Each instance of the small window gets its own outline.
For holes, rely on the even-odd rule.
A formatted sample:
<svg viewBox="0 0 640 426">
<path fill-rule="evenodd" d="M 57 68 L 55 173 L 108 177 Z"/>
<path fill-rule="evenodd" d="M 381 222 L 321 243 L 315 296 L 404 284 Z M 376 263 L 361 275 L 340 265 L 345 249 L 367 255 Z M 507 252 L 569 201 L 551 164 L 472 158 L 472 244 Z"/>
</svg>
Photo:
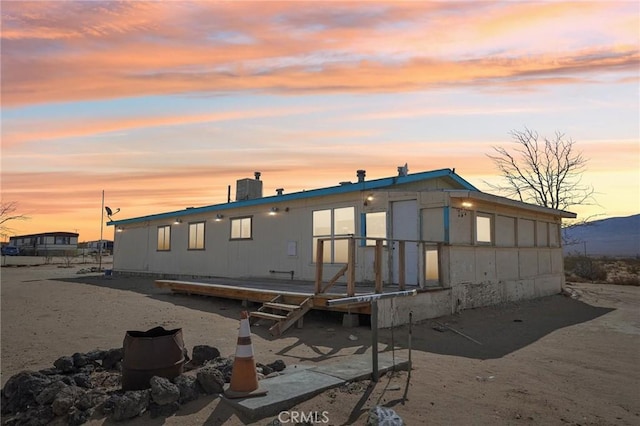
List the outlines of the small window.
<svg viewBox="0 0 640 426">
<path fill-rule="evenodd" d="M 158 226 L 157 251 L 170 251 L 170 243 L 171 227 L 168 225 L 164 226 Z"/>
<path fill-rule="evenodd" d="M 231 219 L 231 240 L 244 239 L 252 239 L 252 217 L 245 217 L 243 218 L 239 218 Z"/>
<path fill-rule="evenodd" d="M 387 217 L 386 212 L 377 212 L 375 213 L 367 213 L 365 217 L 365 236 L 367 237 L 366 244 L 368 246 L 375 246 L 376 241 L 370 238 L 379 238 L 386 239 L 387 235 L 386 229 L 387 227 Z M 386 240 L 382 243 L 386 245 Z"/>
<path fill-rule="evenodd" d="M 194 223 L 189 223 L 189 231 L 188 250 L 202 250 L 206 247 L 204 246 L 205 228 L 205 222 L 198 222 Z"/>
<path fill-rule="evenodd" d="M 439 264 L 438 249 L 425 249 L 425 280 L 433 282 L 434 281 L 439 282 Z"/>
<path fill-rule="evenodd" d="M 492 221 L 490 216 L 478 214 L 476 218 L 476 242 L 479 243 L 492 244 L 492 237 L 491 239 L 492 232 L 491 225 Z"/>
</svg>

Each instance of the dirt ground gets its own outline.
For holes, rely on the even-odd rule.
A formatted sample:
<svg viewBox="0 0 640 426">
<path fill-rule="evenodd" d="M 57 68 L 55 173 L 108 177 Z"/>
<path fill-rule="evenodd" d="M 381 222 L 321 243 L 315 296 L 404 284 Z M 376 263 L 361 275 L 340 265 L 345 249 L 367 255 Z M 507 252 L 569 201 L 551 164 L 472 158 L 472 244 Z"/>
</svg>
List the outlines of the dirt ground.
<svg viewBox="0 0 640 426">
<path fill-rule="evenodd" d="M 408 425 L 511 424 L 640 425 L 640 287 L 572 283 L 577 299 L 560 295 L 504 306 L 464 311 L 458 315 L 415 324 L 412 331 L 412 369 L 409 381 L 406 371 L 383 376 L 377 383 L 365 381 L 325 392 L 289 410 L 302 413 L 325 412 L 325 425 L 366 424 L 368 409 L 380 404 L 394 409 Z M 50 367 L 56 358 L 78 352 L 121 347 L 126 330 L 146 330 L 159 325 L 171 328 L 182 328 L 187 349 L 199 344 L 215 345 L 225 357 L 235 352 L 241 302 L 194 296 L 176 295 L 154 287 L 152 278 L 106 276 L 76 273 L 80 266 L 67 269 L 49 265 L 36 267 L 4 267 L 1 271 L 1 384 L 23 369 L 35 370 Z M 372 353 L 369 327 L 342 328 L 340 317 L 314 311 L 306 316 L 303 329 L 291 329 L 281 338 L 271 338 L 265 327 L 252 326 L 255 361 L 267 364 L 281 358 L 288 366 L 334 362 L 352 354 Z M 147 415 L 126 423 L 132 425 L 241 425 L 244 421 L 213 395 L 185 405 L 172 417 L 152 419 Z M 407 357 L 408 327 L 381 331 L 379 351 L 392 351 L 399 356 Z M 254 423 L 264 426 L 278 417 L 269 417 Z M 97 418 L 89 424 L 110 424 L 103 418 Z M 437 325 L 450 326 L 466 336 Z"/>
</svg>

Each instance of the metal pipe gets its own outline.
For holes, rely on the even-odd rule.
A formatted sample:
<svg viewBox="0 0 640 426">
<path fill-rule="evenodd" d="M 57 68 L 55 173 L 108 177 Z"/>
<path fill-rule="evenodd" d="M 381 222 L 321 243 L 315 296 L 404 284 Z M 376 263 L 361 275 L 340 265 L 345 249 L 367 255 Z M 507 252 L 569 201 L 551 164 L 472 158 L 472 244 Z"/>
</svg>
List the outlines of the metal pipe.
<svg viewBox="0 0 640 426">
<path fill-rule="evenodd" d="M 369 294 L 362 295 L 358 296 L 335 299 L 327 300 L 327 305 L 330 306 L 353 304 L 368 302 L 374 302 L 372 301 L 383 299 L 395 297 L 411 296 L 415 296 L 417 294 L 417 290 L 404 290 L 406 291 L 391 292 L 387 293 Z"/>
</svg>

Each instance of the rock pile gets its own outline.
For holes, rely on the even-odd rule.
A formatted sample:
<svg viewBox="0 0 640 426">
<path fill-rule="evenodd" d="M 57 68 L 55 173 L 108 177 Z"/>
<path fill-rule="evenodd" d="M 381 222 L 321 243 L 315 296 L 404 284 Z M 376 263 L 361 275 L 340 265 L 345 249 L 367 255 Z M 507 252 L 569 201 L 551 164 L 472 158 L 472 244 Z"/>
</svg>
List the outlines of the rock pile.
<svg viewBox="0 0 640 426">
<path fill-rule="evenodd" d="M 1 391 L 1 409 L 4 425 L 46 425 L 59 418 L 66 418 L 68 425 L 82 425 L 93 416 L 101 414 L 114 421 L 129 419 L 149 411 L 151 417 L 169 416 L 175 413 L 181 405 L 194 400 L 203 395 L 222 393 L 224 384 L 230 382 L 233 359 L 221 357 L 218 349 L 204 345 L 198 345 L 193 348 L 192 359 L 184 365 L 185 373 L 172 380 L 156 376 L 150 380 L 150 388 L 137 391 L 122 391 L 120 370 L 124 349 L 97 350 L 60 357 L 53 363 L 53 367 L 37 371 L 23 371 L 11 377 Z M 258 378 L 273 377 L 287 367 L 281 359 L 267 365 L 257 364 Z"/>
</svg>

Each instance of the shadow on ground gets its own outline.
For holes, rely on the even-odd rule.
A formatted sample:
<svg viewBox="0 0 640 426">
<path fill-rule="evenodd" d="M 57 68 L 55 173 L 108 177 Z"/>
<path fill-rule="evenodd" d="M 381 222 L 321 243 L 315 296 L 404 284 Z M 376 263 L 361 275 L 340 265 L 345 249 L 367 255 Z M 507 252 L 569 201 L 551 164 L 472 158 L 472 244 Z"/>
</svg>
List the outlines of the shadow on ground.
<svg viewBox="0 0 640 426">
<path fill-rule="evenodd" d="M 335 358 L 340 359 L 346 355 L 340 352 L 346 348 L 351 348 L 349 354 L 362 354 L 371 346 L 370 329 L 367 315 L 361 317 L 361 327 L 349 328 L 342 328 L 342 313 L 316 310 L 312 310 L 305 315 L 303 328 L 298 329 L 294 326 L 285 332 L 284 336 L 288 341 L 274 355 L 291 356 L 301 361 L 319 362 Z M 57 281 L 97 286 L 116 290 L 137 292 L 153 299 L 184 307 L 218 315 L 235 320 L 240 320 L 239 313 L 242 310 L 257 310 L 262 304 L 250 302 L 245 308 L 240 300 L 228 299 L 208 296 L 173 293 L 167 289 L 155 287 L 154 278 L 121 276 L 108 277 L 94 275 L 69 278 L 51 279 Z M 262 320 L 250 327 L 253 334 L 267 340 L 279 339 L 269 334 L 270 321 Z M 311 354 L 303 356 L 299 348 L 310 348 Z M 329 341 L 332 347 L 326 346 Z"/>
<path fill-rule="evenodd" d="M 412 332 L 412 350 L 477 359 L 492 359 L 499 358 L 525 347 L 551 333 L 562 328 L 590 321 L 608 313 L 614 309 L 593 306 L 569 297 L 556 295 L 533 300 L 463 311 L 458 314 L 414 324 Z M 304 328 L 300 330 L 294 328 L 287 331 L 284 337 L 295 338 L 294 342 L 278 351 L 278 355 L 286 356 L 301 344 L 310 347 L 317 354 L 306 361 L 321 361 L 336 357 L 342 348 L 360 346 L 356 353 L 364 353 L 371 345 L 370 330 L 365 326 L 344 330 L 341 325 L 341 314 L 333 312 L 312 311 L 306 315 Z M 78 283 L 141 293 L 151 298 L 189 308 L 217 314 L 232 319 L 238 319 L 238 312 L 242 309 L 240 301 L 205 296 L 174 294 L 167 290 L 155 287 L 153 278 L 120 276 L 115 277 L 95 276 L 82 276 L 75 278 L 55 279 L 59 281 Z M 408 346 L 408 326 L 402 326 L 379 331 L 379 342 L 387 346 L 385 350 L 390 350 L 393 346 L 403 348 Z M 267 324 L 252 327 L 252 333 L 271 341 Z M 358 342 L 345 340 L 350 333 L 358 334 Z M 329 350 L 325 347 L 328 336 L 333 345 Z M 257 304 L 246 309 L 257 309 Z"/>
<path fill-rule="evenodd" d="M 213 313 L 232 319 L 239 319 L 238 313 L 241 309 L 241 302 L 237 300 L 219 298 L 204 296 L 173 293 L 166 289 L 156 287 L 154 278 L 147 277 L 123 276 L 86 275 L 72 278 L 53 278 L 50 280 L 90 285 L 117 290 L 135 292 L 146 296 L 153 299 L 204 312 Z"/>
<path fill-rule="evenodd" d="M 615 310 L 611 308 L 596 307 L 574 299 L 560 295 L 556 295 L 539 299 L 491 307 L 463 311 L 459 314 L 426 321 L 414 325 L 412 331 L 412 349 L 432 353 L 478 359 L 493 359 L 502 357 L 529 345 L 551 333 L 566 327 L 590 321 Z M 393 329 L 393 338 L 395 345 L 404 348 L 408 347 L 408 325 Z M 390 329 L 381 330 L 380 341 L 390 346 L 392 342 L 392 333 Z"/>
</svg>

